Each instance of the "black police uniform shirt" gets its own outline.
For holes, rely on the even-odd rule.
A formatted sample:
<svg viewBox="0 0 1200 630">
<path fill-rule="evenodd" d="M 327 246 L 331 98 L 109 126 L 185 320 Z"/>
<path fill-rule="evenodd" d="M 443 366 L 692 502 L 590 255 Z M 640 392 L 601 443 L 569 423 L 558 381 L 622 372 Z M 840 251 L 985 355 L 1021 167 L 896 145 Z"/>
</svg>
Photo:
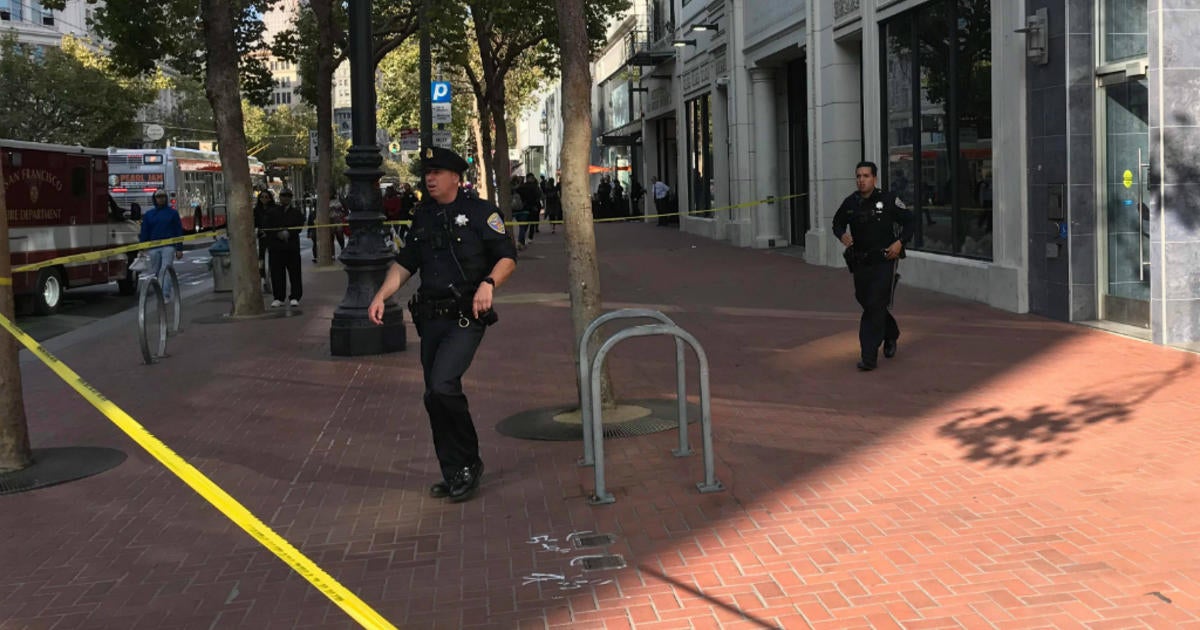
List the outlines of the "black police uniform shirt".
<svg viewBox="0 0 1200 630">
<path fill-rule="evenodd" d="M 460 190 L 454 201 L 446 205 L 439 204 L 429 197 L 414 210 L 413 222 L 403 247 L 394 259 L 413 275 L 420 271 L 421 283 L 418 292 L 432 298 L 446 298 L 454 295 L 451 284 L 463 295 L 472 294 L 501 258 L 517 259 L 516 249 L 506 232 L 503 219 L 497 207 L 483 200 L 466 197 Z"/>
<path fill-rule="evenodd" d="M 876 188 L 869 197 L 865 198 L 857 191 L 847 197 L 836 212 L 833 222 L 833 233 L 840 239 L 849 226 L 853 240 L 852 248 L 856 251 L 865 253 L 878 252 L 887 248 L 898 239 L 904 244 L 911 240 L 914 230 L 912 213 L 900 198 L 894 194 Z M 900 232 L 897 236 L 895 228 L 900 225 Z"/>
</svg>

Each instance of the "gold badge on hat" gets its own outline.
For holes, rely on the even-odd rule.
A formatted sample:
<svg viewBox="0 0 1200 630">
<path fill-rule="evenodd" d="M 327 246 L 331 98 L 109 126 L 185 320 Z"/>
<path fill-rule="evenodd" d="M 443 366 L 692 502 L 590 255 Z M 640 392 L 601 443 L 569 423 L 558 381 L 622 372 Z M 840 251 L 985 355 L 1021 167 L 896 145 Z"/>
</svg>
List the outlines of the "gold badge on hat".
<svg viewBox="0 0 1200 630">
<path fill-rule="evenodd" d="M 432 148 L 426 148 L 424 155 L 425 158 L 431 158 L 433 157 L 433 153 Z"/>
</svg>

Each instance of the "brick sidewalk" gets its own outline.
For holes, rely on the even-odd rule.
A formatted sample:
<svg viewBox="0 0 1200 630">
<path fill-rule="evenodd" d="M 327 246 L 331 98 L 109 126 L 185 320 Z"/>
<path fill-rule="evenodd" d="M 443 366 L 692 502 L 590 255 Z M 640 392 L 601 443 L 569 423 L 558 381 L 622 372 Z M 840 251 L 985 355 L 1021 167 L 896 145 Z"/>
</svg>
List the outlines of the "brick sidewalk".
<svg viewBox="0 0 1200 630">
<path fill-rule="evenodd" d="M 479 498 L 457 506 L 423 496 L 435 473 L 412 326 L 409 352 L 361 360 L 329 357 L 328 324 L 345 284 L 344 273 L 307 271 L 303 316 L 232 324 L 188 324 L 161 365 L 142 366 L 132 330 L 62 349 L 58 356 L 390 620 L 402 628 L 940 628 L 1200 627 L 1200 517 L 1195 446 L 1200 436 L 1196 356 L 1037 317 L 1013 315 L 903 285 L 897 300 L 901 352 L 872 373 L 856 372 L 858 312 L 845 271 L 807 266 L 797 257 L 735 248 L 652 226 L 621 224 L 598 228 L 606 303 L 662 308 L 703 343 L 711 361 L 717 473 L 727 492 L 700 496 L 701 458 L 673 458 L 674 432 L 606 442 L 614 505 L 590 507 L 591 471 L 575 467 L 580 442 L 531 442 L 501 436 L 493 427 L 520 410 L 569 404 L 575 396 L 562 236 L 544 235 L 527 251 L 466 383 L 489 467 Z M 25 366 L 26 401 L 35 446 L 101 445 L 124 449 L 131 459 L 103 476 L 0 500 L 0 628 L 244 628 L 353 627 L 340 610 L 149 458 L 43 367 Z M 624 343 L 611 359 L 620 398 L 669 398 L 673 393 L 673 350 L 667 339 Z M 560 553 L 569 533 L 586 530 L 613 534 L 629 568 L 585 573 L 571 559 L 595 551 Z M 208 296 L 189 302 L 189 319 L 227 311 L 228 299 Z"/>
</svg>

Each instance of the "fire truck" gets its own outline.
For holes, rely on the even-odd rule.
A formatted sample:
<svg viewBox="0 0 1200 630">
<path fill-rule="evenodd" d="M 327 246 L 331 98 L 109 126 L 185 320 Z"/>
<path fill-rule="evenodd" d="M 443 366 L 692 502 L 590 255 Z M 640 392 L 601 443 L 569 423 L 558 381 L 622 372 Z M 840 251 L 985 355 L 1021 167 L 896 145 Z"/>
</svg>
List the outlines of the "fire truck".
<svg viewBox="0 0 1200 630">
<path fill-rule="evenodd" d="M 37 143 L 0 139 L 0 157 L 3 161 L 4 187 L 8 221 L 8 236 L 13 268 L 59 257 L 107 249 L 138 242 L 139 226 L 108 197 L 108 161 L 105 149 Z M 34 271 L 13 273 L 13 291 L 18 300 L 31 301 L 34 313 L 48 315 L 58 310 L 65 289 L 117 281 L 121 293 L 132 294 L 136 288 L 136 277 L 127 269 L 131 256 L 122 254 L 99 260 L 61 264 Z"/>
</svg>

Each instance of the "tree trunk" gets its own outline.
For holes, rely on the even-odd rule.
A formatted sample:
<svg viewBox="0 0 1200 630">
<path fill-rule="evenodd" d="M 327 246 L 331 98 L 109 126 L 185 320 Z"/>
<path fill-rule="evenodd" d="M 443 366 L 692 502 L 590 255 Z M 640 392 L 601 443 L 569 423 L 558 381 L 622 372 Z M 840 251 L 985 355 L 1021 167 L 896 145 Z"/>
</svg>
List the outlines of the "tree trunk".
<svg viewBox="0 0 1200 630">
<path fill-rule="evenodd" d="M 495 155 L 493 166 L 495 170 L 497 195 L 504 202 L 499 204 L 502 209 L 506 209 L 511 217 L 511 204 L 513 192 L 511 179 L 512 175 L 511 160 L 509 156 L 509 140 L 504 106 L 505 92 L 503 79 L 497 79 L 497 85 L 491 90 L 489 95 L 491 100 L 490 108 L 494 137 Z"/>
<path fill-rule="evenodd" d="M 575 342 L 573 349 L 577 369 L 579 360 L 590 361 L 592 357 L 578 357 L 578 343 L 588 325 L 602 313 L 597 251 L 590 199 L 588 167 L 592 133 L 591 114 L 591 81 L 589 65 L 589 41 L 586 29 L 583 4 L 577 0 L 555 0 L 559 25 L 562 77 L 562 117 L 563 139 L 560 157 L 563 213 L 568 256 L 569 291 Z M 601 396 L 604 407 L 615 405 L 615 396 L 607 367 L 601 372 Z M 599 345 L 595 338 L 588 344 L 594 354 Z"/>
<path fill-rule="evenodd" d="M 486 197 L 500 207 L 505 217 L 511 218 L 510 207 L 502 204 L 498 193 L 495 162 L 491 117 L 488 113 L 489 108 L 485 102 L 478 102 L 483 98 L 477 95 L 477 108 L 479 115 L 481 155 L 483 167 L 483 177 L 486 181 L 486 186 L 488 193 Z"/>
<path fill-rule="evenodd" d="M 15 338 L 6 331 L 0 331 L 0 473 L 22 469 L 33 463 L 28 434 L 18 353 L 20 345 Z M 0 278 L 10 278 L 12 274 L 8 233 L 5 181 L 2 156 L 0 156 Z M 15 320 L 12 288 L 11 283 L 0 285 L 0 314 L 11 321 Z"/>
<path fill-rule="evenodd" d="M 206 95 L 213 109 L 226 192 L 232 269 L 234 281 L 234 317 L 257 316 L 264 311 L 258 265 L 251 201 L 253 194 L 250 176 L 240 92 L 238 62 L 239 56 L 235 40 L 235 8 L 232 0 L 201 0 L 201 13 L 205 43 L 206 76 L 205 81 Z"/>
<path fill-rule="evenodd" d="M 478 179 L 477 188 L 480 198 L 491 199 L 491 182 L 488 164 L 490 164 L 490 156 L 487 156 L 488 147 L 484 145 L 482 119 L 479 108 L 478 103 L 475 103 L 475 115 L 470 124 L 475 138 L 477 161 L 475 166 L 479 175 Z"/>
<path fill-rule="evenodd" d="M 327 225 L 330 221 L 330 193 L 332 189 L 334 154 L 332 123 L 332 83 L 335 70 L 333 55 L 334 40 L 336 31 L 332 11 L 332 0 L 311 0 L 310 4 L 315 15 L 318 32 L 318 39 L 316 52 L 317 116 L 316 212 L 316 220 L 319 225 Z M 329 228 L 318 228 L 317 233 L 318 266 L 331 266 L 333 262 L 333 231 Z"/>
</svg>

